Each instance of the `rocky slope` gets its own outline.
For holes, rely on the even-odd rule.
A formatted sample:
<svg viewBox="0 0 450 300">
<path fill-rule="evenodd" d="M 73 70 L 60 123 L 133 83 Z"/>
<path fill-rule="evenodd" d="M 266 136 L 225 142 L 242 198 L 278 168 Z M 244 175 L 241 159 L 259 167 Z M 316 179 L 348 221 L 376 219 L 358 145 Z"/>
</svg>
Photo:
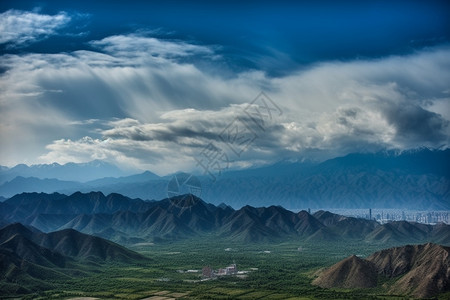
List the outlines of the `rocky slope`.
<svg viewBox="0 0 450 300">
<path fill-rule="evenodd" d="M 382 276 L 388 279 L 386 286 L 389 293 L 401 295 L 409 295 L 419 298 L 433 297 L 441 293 L 450 291 L 450 248 L 435 244 L 429 243 L 420 245 L 410 245 L 392 248 L 380 251 L 373 254 L 366 259 L 362 259 L 355 256 L 352 256 L 338 263 L 323 271 L 312 283 L 325 288 L 369 288 L 377 286 L 377 276 Z"/>
</svg>

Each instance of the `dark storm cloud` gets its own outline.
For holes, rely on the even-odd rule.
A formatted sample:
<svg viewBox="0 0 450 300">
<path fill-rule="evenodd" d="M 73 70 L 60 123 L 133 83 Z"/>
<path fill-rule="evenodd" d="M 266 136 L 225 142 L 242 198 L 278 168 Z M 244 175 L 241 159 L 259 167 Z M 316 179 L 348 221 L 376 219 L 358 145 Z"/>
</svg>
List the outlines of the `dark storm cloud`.
<svg viewBox="0 0 450 300">
<path fill-rule="evenodd" d="M 399 105 L 395 105 L 389 104 L 383 105 L 383 110 L 389 123 L 395 127 L 396 131 L 396 135 L 399 140 L 408 145 L 420 143 L 418 144 L 433 146 L 440 146 L 445 141 L 448 136 L 449 128 L 449 121 L 442 118 L 442 116 L 436 113 L 428 111 L 417 105 L 406 103 L 402 103 Z"/>
</svg>

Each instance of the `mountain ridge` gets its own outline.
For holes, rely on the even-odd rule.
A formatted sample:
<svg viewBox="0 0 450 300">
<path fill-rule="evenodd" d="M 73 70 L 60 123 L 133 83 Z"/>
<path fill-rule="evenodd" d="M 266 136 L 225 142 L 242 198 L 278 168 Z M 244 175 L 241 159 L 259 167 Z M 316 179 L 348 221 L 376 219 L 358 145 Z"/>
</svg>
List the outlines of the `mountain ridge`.
<svg viewBox="0 0 450 300">
<path fill-rule="evenodd" d="M 50 280 L 68 280 L 75 277 L 86 276 L 90 272 L 100 272 L 103 264 L 112 262 L 116 264 L 126 264 L 148 262 L 150 259 L 110 241 L 97 237 L 87 235 L 70 229 L 48 233 L 44 233 L 30 226 L 25 226 L 20 223 L 13 223 L 0 228 L 0 267 L 1 289 L 2 293 L 8 291 L 13 294 L 26 294 L 51 288 Z"/>
<path fill-rule="evenodd" d="M 212 185 L 208 176 L 198 176 L 202 186 L 202 198 L 217 205 L 223 202 L 236 208 L 246 205 L 259 206 L 281 205 L 290 209 L 305 208 L 319 209 L 324 207 L 331 208 L 402 208 L 412 206 L 421 210 L 450 210 L 450 172 L 446 166 L 450 165 L 450 149 L 441 150 L 419 149 L 413 151 L 387 151 L 375 153 L 355 153 L 327 160 L 321 163 L 284 161 L 271 165 L 252 169 L 236 170 L 225 170 Z M 71 186 L 66 182 L 59 183 L 55 180 L 52 185 L 42 179 L 37 183 L 35 178 L 22 179 L 20 185 L 10 181 L 0 184 L 0 195 L 10 197 L 25 190 L 66 193 L 70 194 L 76 191 L 88 192 L 94 190 L 101 191 L 106 194 L 116 192 L 132 198 L 151 199 L 161 199 L 167 196 L 167 186 L 171 176 L 159 177 L 152 173 L 145 172 L 140 174 L 117 178 L 105 178 L 85 182 L 79 186 Z"/>
<path fill-rule="evenodd" d="M 67 260 L 67 257 L 74 259 L 91 260 L 95 262 L 113 260 L 117 262 L 129 262 L 133 260 L 147 259 L 141 255 L 112 242 L 102 238 L 85 234 L 72 229 L 67 229 L 46 233 L 42 232 L 31 226 L 25 226 L 20 223 L 14 223 L 0 228 L 0 248 L 11 250 L 21 258 L 38 264 L 42 264 L 42 259 L 29 259 L 36 253 L 32 253 L 31 256 L 27 254 L 31 250 L 37 250 L 56 257 L 63 260 Z M 60 267 L 64 267 L 64 264 L 52 263 Z M 26 243 L 26 246 L 21 246 Z"/>
<path fill-rule="evenodd" d="M 430 243 L 419 245 L 409 245 L 381 250 L 374 253 L 365 259 L 352 256 L 343 260 L 321 272 L 319 276 L 313 280 L 313 284 L 326 288 L 373 288 L 377 286 L 377 277 L 381 276 L 390 280 L 388 285 L 383 285 L 388 292 L 392 294 L 405 294 L 420 298 L 425 298 L 432 297 L 440 293 L 446 292 L 450 291 L 450 247 Z"/>
<path fill-rule="evenodd" d="M 25 177 L 35 177 L 41 179 L 57 179 L 65 181 L 76 181 L 83 182 L 105 177 L 110 176 L 124 176 L 129 175 L 128 173 L 123 171 L 113 164 L 100 160 L 95 160 L 85 163 L 76 163 L 70 162 L 62 165 L 57 163 L 47 164 L 39 164 L 33 165 L 19 164 L 11 168 L 4 167 L 0 169 L 0 183 L 2 184 L 18 176 Z"/>
<path fill-rule="evenodd" d="M 318 211 L 312 215 L 305 211 L 296 213 L 280 206 L 254 207 L 247 205 L 237 210 L 225 205 L 215 206 L 193 195 L 187 195 L 155 201 L 146 201 L 139 199 L 133 199 L 117 194 L 104 195 L 100 192 L 81 193 L 77 192 L 71 195 L 35 193 L 24 193 L 15 196 L 0 204 L 0 221 L 7 223 L 19 222 L 36 227 L 40 230 L 46 232 L 72 228 L 84 233 L 95 235 L 124 244 L 129 244 L 134 242 L 167 241 L 212 234 L 222 238 L 250 242 L 258 242 L 280 240 L 290 238 L 320 241 L 334 240 L 363 241 L 372 243 L 425 242 L 438 242 L 446 244 L 450 243 L 450 225 L 443 224 L 429 225 L 412 222 L 398 221 L 381 224 L 373 220 L 341 216 L 323 211 Z"/>
</svg>

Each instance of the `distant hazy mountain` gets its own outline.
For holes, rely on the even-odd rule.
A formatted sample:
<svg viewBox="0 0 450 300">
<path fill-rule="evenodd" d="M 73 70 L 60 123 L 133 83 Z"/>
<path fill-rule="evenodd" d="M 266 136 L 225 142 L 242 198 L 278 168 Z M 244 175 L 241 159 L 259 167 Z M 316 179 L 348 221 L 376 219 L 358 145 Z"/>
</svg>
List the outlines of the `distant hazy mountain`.
<svg viewBox="0 0 450 300">
<path fill-rule="evenodd" d="M 118 193 L 125 195 L 132 198 L 152 199 L 161 199 L 167 196 L 167 190 L 168 180 L 161 178 L 155 174 L 148 171 L 139 174 L 116 178 L 105 178 L 87 182 L 83 186 L 83 187 L 76 190 L 72 188 L 62 188 L 56 191 L 67 194 L 70 194 L 76 191 L 87 192 L 94 190 L 101 191 L 105 194 Z M 2 190 L 0 185 L 0 195 Z"/>
<path fill-rule="evenodd" d="M 106 162 L 99 160 L 95 160 L 87 163 L 69 163 L 62 165 L 57 163 L 49 164 L 41 164 L 28 166 L 24 164 L 19 164 L 12 168 L 8 168 L 4 167 L 0 168 L 0 184 L 11 180 L 18 176 L 25 177 L 34 177 L 42 179 L 56 179 L 66 181 L 75 181 L 84 182 L 106 177 L 116 177 L 130 175 L 115 166 Z"/>
<path fill-rule="evenodd" d="M 270 168 L 265 168 L 260 176 L 257 171 L 250 177 L 219 177 L 218 181 L 206 188 L 202 195 L 205 200 L 215 203 L 225 202 L 235 207 L 239 207 L 246 204 L 257 206 L 277 204 L 293 209 L 298 208 L 408 208 L 413 207 L 417 209 L 450 209 L 450 150 L 441 151 L 421 150 L 398 153 L 394 152 L 384 152 L 373 154 L 351 154 L 344 157 L 335 158 L 316 165 L 292 163 L 285 166 L 288 171 L 285 177 L 280 170 L 280 165 L 273 166 L 275 176 L 270 176 Z"/>
<path fill-rule="evenodd" d="M 87 182 L 87 185 L 90 186 L 97 187 L 101 187 L 111 185 L 124 184 L 133 183 L 133 184 L 146 182 L 154 180 L 159 180 L 160 178 L 159 176 L 149 171 L 146 171 L 140 174 L 139 174 L 122 177 L 117 178 L 113 177 L 107 177 Z"/>
<path fill-rule="evenodd" d="M 114 213 L 120 211 L 143 212 L 155 205 L 151 202 L 138 199 L 133 199 L 117 194 L 111 194 L 107 196 L 100 192 L 92 192 L 84 194 L 79 191 L 69 196 L 56 193 L 48 195 L 44 193 L 23 193 L 15 196 L 3 202 L 3 204 L 14 208 L 14 210 L 7 212 L 10 216 L 17 215 L 22 215 L 29 216 L 35 214 L 79 214 Z"/>
<path fill-rule="evenodd" d="M 207 235 L 229 240 L 250 242 L 277 241 L 292 239 L 315 241 L 327 241 L 340 240 L 372 242 L 376 243 L 435 242 L 450 244 L 450 226 L 445 224 L 427 225 L 403 221 L 389 223 L 381 225 L 375 221 L 341 216 L 323 211 L 311 215 L 305 211 L 295 213 L 279 206 L 259 207 L 245 206 L 238 210 L 225 205 L 216 206 L 207 203 L 191 194 L 159 201 L 146 201 L 125 197 L 119 194 L 111 194 L 106 196 L 99 192 L 83 193 L 78 192 L 68 196 L 60 194 L 28 193 L 20 194 L 0 203 L 0 220 L 4 223 L 20 222 L 37 228 L 42 231 L 47 232 L 71 228 L 87 234 L 92 234 L 124 244 L 131 244 L 139 242 L 183 239 Z"/>
<path fill-rule="evenodd" d="M 385 277 L 383 281 L 383 288 L 387 288 L 390 293 L 395 294 L 405 294 L 420 298 L 426 298 L 434 296 L 441 293 L 450 291 L 450 248 L 434 244 L 429 243 L 424 245 L 410 245 L 383 250 L 373 254 L 366 259 L 362 259 L 355 256 L 350 257 L 334 265 L 328 269 L 323 271 L 312 283 L 325 288 L 367 288 L 376 287 L 378 283 L 378 276 Z M 390 284 L 385 284 L 388 278 Z"/>
<path fill-rule="evenodd" d="M 71 194 L 77 191 L 85 192 L 96 191 L 101 191 L 106 194 L 115 193 L 119 192 L 135 199 L 141 195 L 147 196 L 142 198 L 148 199 L 148 196 L 153 196 L 152 199 L 160 199 L 167 196 L 167 180 L 162 179 L 154 173 L 147 171 L 139 174 L 121 177 L 106 177 L 82 183 L 75 181 L 66 181 L 55 179 L 42 179 L 34 177 L 26 177 L 18 176 L 11 180 L 0 184 L 0 193 L 3 197 L 0 201 L 4 201 L 4 197 L 8 198 L 20 193 L 25 192 L 51 193 L 55 192 Z"/>
<path fill-rule="evenodd" d="M 281 205 L 290 209 L 353 208 L 412 208 L 424 210 L 450 210 L 450 150 L 435 150 L 421 149 L 413 151 L 397 152 L 393 151 L 363 154 L 358 153 L 328 160 L 319 164 L 283 161 L 274 165 L 259 168 L 225 172 L 212 183 L 208 177 L 199 176 L 202 186 L 201 197 L 206 201 L 216 204 L 225 203 L 237 208 L 247 205 L 260 206 Z M 160 177 L 150 172 L 119 178 L 104 178 L 86 182 L 78 185 L 66 182 L 37 180 L 33 178 L 17 178 L 0 186 L 0 195 L 8 197 L 26 191 L 72 193 L 76 191 L 101 191 L 105 194 L 118 193 L 134 198 L 149 199 L 161 199 L 167 196 L 167 185 L 171 177 Z M 85 172 L 87 180 L 89 172 Z"/>
<path fill-rule="evenodd" d="M 11 197 L 19 193 L 17 191 L 24 192 L 38 192 L 51 193 L 62 189 L 77 190 L 82 189 L 84 185 L 78 182 L 72 181 L 63 181 L 55 179 L 40 179 L 35 177 L 31 177 L 25 178 L 21 176 L 18 176 L 13 179 L 4 183 L 0 187 L 0 191 L 3 196 L 7 197 Z M 0 199 L 1 201 L 5 199 Z"/>
</svg>

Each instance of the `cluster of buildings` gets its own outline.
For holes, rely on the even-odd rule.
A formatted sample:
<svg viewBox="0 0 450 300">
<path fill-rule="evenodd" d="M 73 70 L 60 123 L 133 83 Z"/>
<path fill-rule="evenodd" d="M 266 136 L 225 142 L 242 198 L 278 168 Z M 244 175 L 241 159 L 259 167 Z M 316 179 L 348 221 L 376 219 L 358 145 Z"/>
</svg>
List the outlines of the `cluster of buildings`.
<svg viewBox="0 0 450 300">
<path fill-rule="evenodd" d="M 383 210 L 373 215 L 369 212 L 369 218 L 371 219 L 373 218 L 381 223 L 385 223 L 391 221 L 398 221 L 402 220 L 406 221 L 422 223 L 427 224 L 431 224 L 444 223 L 449 224 L 449 217 L 450 215 L 448 211 L 428 211 L 424 212 L 416 211 L 405 211 L 391 210 L 385 211 Z"/>
<path fill-rule="evenodd" d="M 383 224 L 392 221 L 405 221 L 422 223 L 427 224 L 434 224 L 441 223 L 450 224 L 450 211 L 423 211 L 413 210 L 391 209 L 330 209 L 331 212 L 349 217 L 364 218 L 377 221 Z"/>
<path fill-rule="evenodd" d="M 234 275 L 238 274 L 238 272 L 236 264 L 231 264 L 225 268 L 221 268 L 217 270 L 213 270 L 210 266 L 207 266 L 203 267 L 202 272 L 203 279 L 204 278 L 213 278 L 219 276 Z"/>
</svg>

